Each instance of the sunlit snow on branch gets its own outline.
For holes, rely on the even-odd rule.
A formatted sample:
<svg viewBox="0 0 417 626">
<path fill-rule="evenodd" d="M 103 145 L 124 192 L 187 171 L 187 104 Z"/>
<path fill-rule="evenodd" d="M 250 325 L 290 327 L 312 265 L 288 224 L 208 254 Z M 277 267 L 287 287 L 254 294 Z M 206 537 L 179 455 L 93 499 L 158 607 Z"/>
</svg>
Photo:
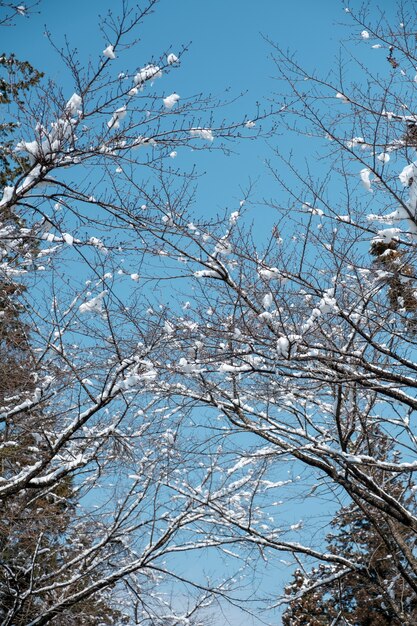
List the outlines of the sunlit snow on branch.
<svg viewBox="0 0 417 626">
<path fill-rule="evenodd" d="M 103 55 L 107 58 L 111 60 L 115 59 L 116 57 L 115 52 L 114 54 L 114 49 L 113 45 L 108 45 L 103 51 Z"/>
<path fill-rule="evenodd" d="M 126 106 L 121 106 L 123 107 L 118 108 L 113 114 L 111 118 L 107 123 L 107 126 L 111 129 L 117 130 L 120 126 L 120 120 L 121 120 L 126 116 L 127 112 Z"/>
<path fill-rule="evenodd" d="M 163 99 L 163 103 L 165 107 L 165 108 L 170 109 L 179 101 L 180 97 L 177 93 L 173 93 Z"/>
<path fill-rule="evenodd" d="M 167 64 L 170 65 L 174 64 L 178 61 L 178 57 L 173 53 L 171 53 L 167 55 Z"/>
<path fill-rule="evenodd" d="M 363 187 L 368 191 L 372 192 L 373 191 L 371 188 L 370 173 L 371 173 L 369 169 L 367 168 L 363 168 L 360 172 L 360 176 Z"/>
<path fill-rule="evenodd" d="M 76 115 L 82 112 L 82 98 L 76 93 L 74 93 L 68 101 L 66 105 L 66 111 L 71 115 Z"/>
<path fill-rule="evenodd" d="M 377 156 L 378 160 L 379 160 L 384 163 L 388 163 L 388 162 L 390 159 L 390 155 L 386 152 L 382 152 Z"/>
<path fill-rule="evenodd" d="M 79 311 L 82 313 L 97 313 L 101 314 L 103 311 L 103 300 L 109 291 L 105 290 L 95 297 L 90 300 L 83 303 L 79 306 Z"/>
<path fill-rule="evenodd" d="M 137 86 L 141 86 L 147 81 L 162 77 L 162 71 L 157 65 L 149 64 L 144 67 L 137 72 L 134 78 L 134 84 Z"/>
<path fill-rule="evenodd" d="M 189 131 L 191 136 L 203 139 L 211 142 L 214 140 L 214 136 L 212 130 L 207 128 L 194 128 Z"/>
<path fill-rule="evenodd" d="M 344 103 L 346 104 L 349 103 L 349 99 L 343 94 L 339 92 L 337 92 L 335 97 L 340 100 Z"/>
</svg>

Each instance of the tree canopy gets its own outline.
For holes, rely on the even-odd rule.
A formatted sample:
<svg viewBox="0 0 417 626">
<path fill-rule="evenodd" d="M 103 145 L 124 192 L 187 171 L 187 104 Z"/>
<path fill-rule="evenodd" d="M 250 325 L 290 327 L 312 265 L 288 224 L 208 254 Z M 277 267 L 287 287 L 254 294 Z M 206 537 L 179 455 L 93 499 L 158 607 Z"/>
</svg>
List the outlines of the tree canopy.
<svg viewBox="0 0 417 626">
<path fill-rule="evenodd" d="M 69 93 L 10 52 L 1 56 L 1 107 L 6 111 L 1 129 L 0 272 L 0 457 L 1 465 L 0 580 L 1 618 L 4 625 L 81 624 L 197 625 L 222 619 L 222 612 L 239 607 L 246 619 L 274 623 L 281 610 L 285 626 L 328 624 L 415 624 L 417 591 L 415 474 L 416 344 L 417 120 L 414 99 L 417 58 L 415 2 L 400 4 L 395 23 L 374 9 L 345 7 L 359 72 L 352 77 L 343 61 L 327 74 L 305 70 L 295 57 L 269 42 L 281 91 L 243 115 L 225 117 L 223 100 L 204 94 L 186 97 L 160 86 L 181 67 L 186 49 L 154 51 L 138 66 L 115 72 L 115 60 L 137 44 L 137 33 L 158 3 L 151 0 L 139 7 L 124 0 L 102 20 L 103 49 L 85 63 L 68 41 L 58 52 L 74 86 Z M 218 216 L 194 206 L 198 169 L 177 167 L 177 150 L 226 152 L 241 142 L 267 139 L 271 152 L 266 167 L 276 186 L 276 200 L 263 200 L 266 220 L 273 216 L 266 240 L 259 235 L 250 207 L 256 188 Z M 293 133 L 308 161 L 273 147 L 280 132 Z M 313 510 L 323 501 L 331 501 L 332 530 L 315 531 Z M 267 575 L 289 565 L 297 569 L 285 590 L 268 585 Z M 8 25 L 29 8 L 2 3 Z M 365 61 L 376 50 L 381 50 L 380 64 Z"/>
</svg>

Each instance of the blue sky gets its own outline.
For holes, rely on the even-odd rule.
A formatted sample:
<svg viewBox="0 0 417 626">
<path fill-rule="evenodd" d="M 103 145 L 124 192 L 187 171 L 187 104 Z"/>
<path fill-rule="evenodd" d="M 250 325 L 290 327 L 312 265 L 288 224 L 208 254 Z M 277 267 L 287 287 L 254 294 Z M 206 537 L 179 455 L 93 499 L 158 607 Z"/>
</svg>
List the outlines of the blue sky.
<svg viewBox="0 0 417 626">
<path fill-rule="evenodd" d="M 161 0 L 154 14 L 146 20 L 140 32 L 141 41 L 115 61 L 115 72 L 128 68 L 132 71 L 167 51 L 177 52 L 184 44 L 192 43 L 179 70 L 164 78 L 164 89 L 177 91 L 183 98 L 202 91 L 222 96 L 227 88 L 232 98 L 246 91 L 244 96 L 225 110 L 225 115 L 233 119 L 255 112 L 255 102 L 265 103 L 277 87 L 275 66 L 270 57 L 271 49 L 262 35 L 293 51 L 312 68 L 330 67 L 335 63 L 339 47 L 340 31 L 332 25 L 345 19 L 342 2 L 330 0 L 291 2 L 279 0 L 261 0 L 256 4 L 247 0 L 175 0 Z M 20 58 L 26 58 L 62 86 L 65 96 L 73 94 L 74 88 L 58 55 L 53 51 L 44 33 L 46 25 L 58 47 L 63 45 L 65 34 L 87 64 L 89 58 L 97 59 L 107 44 L 98 28 L 98 14 L 104 15 L 110 9 L 117 13 L 119 0 L 74 0 L 70 3 L 53 0 L 42 0 L 38 12 L 29 19 L 19 18 L 16 28 L 10 28 L 3 35 L 3 49 L 15 51 Z M 246 188 L 249 179 L 260 179 L 253 200 L 272 195 L 276 192 L 265 172 L 263 162 L 271 154 L 263 141 L 233 145 L 236 154 L 230 157 L 199 152 L 194 156 L 198 170 L 208 172 L 200 183 L 200 210 L 213 212 L 237 203 L 241 196 L 240 188 Z M 281 136 L 271 143 L 278 142 L 283 151 L 291 147 L 291 138 Z M 176 165 L 181 166 L 180 155 Z"/>
<path fill-rule="evenodd" d="M 174 91 L 185 97 L 201 92 L 222 96 L 227 89 L 231 98 L 246 92 L 225 111 L 225 116 L 235 119 L 254 112 L 256 102 L 267 103 L 274 102 L 273 92 L 278 89 L 275 66 L 270 58 L 271 50 L 263 35 L 278 43 L 281 48 L 296 52 L 301 64 L 313 69 L 319 68 L 322 74 L 336 64 L 341 40 L 348 33 L 334 24 L 346 21 L 343 4 L 337 0 L 300 0 L 296 2 L 277 0 L 258 0 L 257 4 L 248 0 L 161 0 L 154 14 L 146 20 L 140 33 L 141 41 L 114 62 L 114 73 L 128 69 L 133 71 L 166 52 L 176 52 L 185 44 L 192 43 L 178 70 L 163 79 L 159 86 L 168 94 Z M 89 58 L 99 59 L 109 42 L 99 32 L 97 14 L 104 14 L 111 8 L 116 14 L 120 5 L 119 0 L 42 0 L 38 12 L 28 19 L 18 17 L 15 27 L 3 31 L 2 48 L 7 52 L 14 51 L 19 59 L 26 59 L 62 87 L 65 97 L 70 97 L 75 89 L 61 60 L 44 35 L 45 25 L 52 34 L 57 46 L 62 46 L 65 34 L 87 65 Z M 235 210 L 250 178 L 257 181 L 250 216 L 257 222 L 260 213 L 266 210 L 262 204 L 262 198 L 278 196 L 279 191 L 265 170 L 264 161 L 271 156 L 270 148 L 262 140 L 233 145 L 235 153 L 229 157 L 217 152 L 186 154 L 184 160 L 187 164 L 193 159 L 199 170 L 208 172 L 200 181 L 195 213 L 215 213 L 227 207 Z M 284 134 L 272 139 L 269 143 L 279 146 L 282 152 L 290 151 L 294 138 Z M 290 574 L 284 565 L 273 582 L 278 590 Z M 379 2 L 380 7 L 391 6 L 390 0 Z M 179 150 L 177 165 L 181 167 L 182 154 Z M 295 508 L 294 521 L 299 519 Z"/>
</svg>

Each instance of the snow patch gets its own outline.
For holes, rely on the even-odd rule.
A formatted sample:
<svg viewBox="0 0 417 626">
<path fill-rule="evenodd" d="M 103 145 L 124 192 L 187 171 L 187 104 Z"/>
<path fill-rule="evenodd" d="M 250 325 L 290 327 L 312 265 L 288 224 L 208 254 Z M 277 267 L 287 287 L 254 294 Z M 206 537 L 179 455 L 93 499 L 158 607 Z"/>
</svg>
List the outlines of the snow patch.
<svg viewBox="0 0 417 626">
<path fill-rule="evenodd" d="M 287 337 L 280 337 L 277 341 L 277 351 L 279 355 L 284 357 L 287 358 L 289 357 L 289 351 L 290 345 L 289 341 Z"/>
<path fill-rule="evenodd" d="M 189 131 L 191 136 L 203 139 L 211 142 L 214 140 L 214 136 L 212 131 L 211 129 L 203 128 L 194 128 Z"/>
<path fill-rule="evenodd" d="M 71 115 L 75 115 L 82 111 L 82 98 L 76 93 L 74 93 L 68 101 L 66 105 L 66 111 Z"/>
<path fill-rule="evenodd" d="M 120 127 L 120 120 L 121 120 L 125 117 L 127 113 L 127 109 L 125 105 L 115 110 L 111 118 L 107 123 L 108 128 L 116 130 Z"/>
<path fill-rule="evenodd" d="M 79 308 L 80 313 L 87 313 L 85 312 L 94 313 L 102 313 L 103 309 L 103 300 L 108 292 L 106 289 L 97 296 L 86 302 L 80 305 Z"/>
<path fill-rule="evenodd" d="M 402 171 L 399 175 L 400 182 L 405 186 L 409 186 L 412 184 L 416 177 L 417 172 L 417 168 L 415 164 L 413 163 L 404 167 Z"/>
<path fill-rule="evenodd" d="M 111 60 L 112 60 L 116 58 L 116 56 L 114 52 L 114 46 L 112 45 L 108 45 L 103 51 L 103 55 L 107 58 Z"/>
<path fill-rule="evenodd" d="M 147 81 L 158 78 L 162 76 L 162 71 L 157 65 L 149 64 L 142 68 L 138 71 L 134 78 L 134 84 L 137 86 L 141 86 Z"/>
<path fill-rule="evenodd" d="M 377 237 L 373 239 L 376 241 L 382 241 L 385 243 L 390 243 L 393 241 L 397 241 L 401 232 L 401 229 L 397 228 L 388 228 L 390 229 L 385 229 L 377 231 Z"/>
<path fill-rule="evenodd" d="M 349 103 L 349 99 L 343 94 L 339 92 L 337 92 L 335 97 L 338 99 L 340 99 L 344 104 Z"/>
<path fill-rule="evenodd" d="M 164 98 L 163 101 L 164 106 L 168 109 L 172 109 L 175 104 L 179 101 L 180 97 L 177 93 L 172 93 L 172 94 Z"/>
<path fill-rule="evenodd" d="M 178 57 L 173 53 L 171 53 L 167 55 L 167 63 L 168 65 L 172 65 L 178 62 Z"/>
<path fill-rule="evenodd" d="M 263 298 L 262 303 L 264 308 L 267 309 L 271 307 L 273 303 L 273 298 L 272 293 L 268 292 L 270 293 L 265 294 Z"/>
<path fill-rule="evenodd" d="M 229 222 L 231 225 L 235 225 L 236 224 L 238 220 L 240 215 L 239 211 L 235 211 L 231 213 L 229 218 Z"/>
<path fill-rule="evenodd" d="M 367 168 L 363 168 L 360 172 L 360 176 L 362 184 L 366 190 L 370 191 L 370 192 L 374 191 L 371 188 L 370 173 L 371 173 L 369 169 Z"/>
<path fill-rule="evenodd" d="M 379 160 L 384 163 L 388 163 L 389 159 L 390 161 L 390 156 L 388 153 L 382 152 L 377 156 L 378 160 Z"/>
</svg>

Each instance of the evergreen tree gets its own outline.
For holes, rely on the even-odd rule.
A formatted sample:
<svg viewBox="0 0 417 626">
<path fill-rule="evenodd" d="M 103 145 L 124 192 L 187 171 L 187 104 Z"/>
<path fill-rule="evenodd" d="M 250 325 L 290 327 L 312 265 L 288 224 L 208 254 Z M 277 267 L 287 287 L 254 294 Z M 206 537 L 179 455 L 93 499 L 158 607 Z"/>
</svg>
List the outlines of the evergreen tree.
<svg viewBox="0 0 417 626">
<path fill-rule="evenodd" d="M 327 538 L 329 552 L 346 558 L 358 565 L 357 569 L 346 571 L 341 567 L 320 564 L 308 573 L 299 569 L 293 574 L 293 580 L 286 588 L 286 594 L 290 599 L 289 606 L 283 617 L 283 626 L 316 626 L 332 624 L 355 626 L 403 626 L 417 623 L 417 599 L 413 590 L 407 583 L 407 579 L 398 577 L 398 571 L 405 570 L 402 566 L 404 549 L 409 555 L 414 552 L 416 543 L 415 533 L 399 523 L 394 525 L 383 513 L 368 508 L 364 512 L 363 505 L 353 503 L 339 510 L 331 523 L 333 531 Z M 411 509 L 415 508 L 415 503 L 403 498 L 404 486 L 399 480 L 380 471 L 372 475 L 391 495 Z M 369 437 L 366 445 L 383 460 L 388 460 L 391 446 L 388 438 L 376 430 Z"/>
<path fill-rule="evenodd" d="M 0 105 L 12 107 L 17 110 L 26 108 L 25 100 L 28 96 L 30 89 L 38 84 L 43 74 L 34 68 L 29 62 L 16 59 L 15 54 L 4 54 L 0 55 Z M 13 121 L 13 115 L 5 122 L 0 123 L 0 183 L 2 187 L 10 182 L 23 171 L 28 164 L 27 157 L 18 156 L 15 149 L 14 133 L 18 127 L 18 123 Z"/>
<path fill-rule="evenodd" d="M 0 522 L 0 623 L 21 626 L 28 624 L 57 601 L 57 592 L 36 593 L 36 586 L 47 575 L 63 566 L 71 554 L 73 538 L 72 522 L 76 519 L 76 500 L 71 478 L 63 478 L 53 488 L 21 490 L 3 501 Z M 37 373 L 40 367 L 31 345 L 29 329 L 24 320 L 25 310 L 20 298 L 27 288 L 15 278 L 9 268 L 20 267 L 26 254 L 36 252 L 36 248 L 29 238 L 21 236 L 25 225 L 22 219 L 0 205 L 0 228 L 4 246 L 0 278 L 0 403 L 4 410 L 18 397 L 24 403 L 24 399 L 35 392 Z M 54 425 L 48 417 L 46 401 L 33 410 L 23 408 L 12 416 L 0 420 L 0 464 L 3 480 L 18 474 L 21 469 L 39 460 L 48 448 L 47 430 L 53 430 Z M 24 98 L 43 76 L 28 63 L 17 60 L 13 55 L 0 57 L 0 67 L 5 73 L 0 79 L 0 105 L 16 107 L 24 106 Z M 114 624 L 121 617 L 119 612 L 112 609 L 106 599 L 99 593 L 75 605 L 51 620 L 54 625 Z M 13 136 L 16 126 L 13 122 L 0 125 L 0 182 L 4 185 L 24 173 L 27 162 L 15 156 Z M 87 535 L 77 538 L 77 545 L 87 548 L 89 539 Z M 87 576 L 84 585 L 91 583 L 91 576 Z"/>
</svg>

